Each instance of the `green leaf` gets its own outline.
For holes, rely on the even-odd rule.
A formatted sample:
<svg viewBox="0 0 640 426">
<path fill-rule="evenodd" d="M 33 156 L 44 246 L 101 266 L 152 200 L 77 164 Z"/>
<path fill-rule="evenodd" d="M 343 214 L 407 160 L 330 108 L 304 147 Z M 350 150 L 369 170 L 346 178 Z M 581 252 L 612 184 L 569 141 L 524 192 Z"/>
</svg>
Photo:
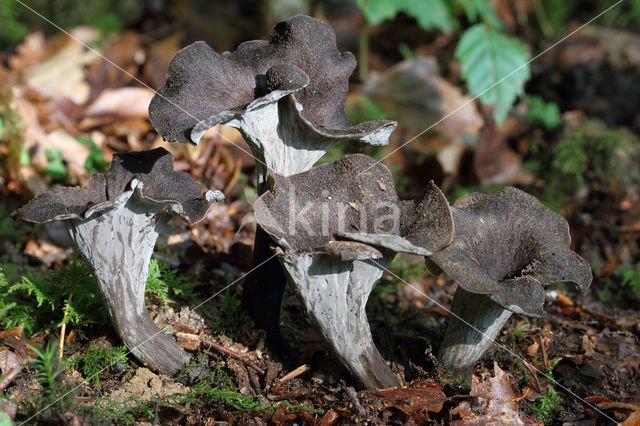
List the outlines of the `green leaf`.
<svg viewBox="0 0 640 426">
<path fill-rule="evenodd" d="M 393 19 L 399 12 L 403 12 L 417 20 L 420 27 L 426 30 L 437 28 L 446 33 L 452 32 L 457 26 L 457 21 L 452 17 L 448 1 L 442 0 L 357 0 L 357 4 L 362 11 L 367 21 L 372 25 L 376 25 L 387 19 Z"/>
<path fill-rule="evenodd" d="M 405 0 L 357 0 L 357 4 L 368 22 L 373 25 L 377 25 L 385 20 L 394 18 L 399 11 L 398 3 L 403 3 Z"/>
<path fill-rule="evenodd" d="M 445 33 L 451 33 L 457 27 L 457 23 L 452 17 L 447 3 L 442 0 L 405 0 L 403 5 L 401 5 L 400 10 L 416 19 L 421 28 L 428 30 L 435 28 L 439 29 Z"/>
<path fill-rule="evenodd" d="M 95 144 L 92 140 L 84 137 L 79 136 L 75 138 L 78 142 L 90 148 L 90 152 L 85 162 L 85 168 L 88 172 L 93 173 L 103 173 L 106 171 L 110 164 L 109 162 L 105 160 L 102 152 Z"/>
<path fill-rule="evenodd" d="M 56 180 L 64 180 L 67 176 L 67 170 L 62 160 L 62 155 L 60 150 L 47 148 L 45 151 L 45 153 L 48 163 L 45 169 L 44 168 L 44 173 L 50 176 Z"/>
<path fill-rule="evenodd" d="M 495 12 L 494 8 L 488 4 L 486 0 L 456 0 L 456 1 L 464 11 L 469 21 L 473 23 L 480 19 L 481 19 L 487 24 L 497 29 L 503 29 L 503 24 Z"/>
<path fill-rule="evenodd" d="M 554 102 L 545 102 L 540 96 L 526 96 L 526 102 L 529 108 L 525 118 L 531 122 L 543 124 L 545 128 L 552 130 L 556 128 L 560 123 L 561 120 L 559 107 Z"/>
<path fill-rule="evenodd" d="M 524 90 L 524 84 L 530 77 L 530 69 L 527 63 L 530 57 L 523 45 L 516 39 L 505 35 L 483 24 L 477 24 L 464 32 L 456 49 L 455 57 L 461 62 L 462 76 L 466 83 L 471 94 L 479 97 L 482 103 L 494 106 L 494 118 L 497 123 L 502 122 L 506 117 L 509 109 L 517 98 Z"/>
</svg>

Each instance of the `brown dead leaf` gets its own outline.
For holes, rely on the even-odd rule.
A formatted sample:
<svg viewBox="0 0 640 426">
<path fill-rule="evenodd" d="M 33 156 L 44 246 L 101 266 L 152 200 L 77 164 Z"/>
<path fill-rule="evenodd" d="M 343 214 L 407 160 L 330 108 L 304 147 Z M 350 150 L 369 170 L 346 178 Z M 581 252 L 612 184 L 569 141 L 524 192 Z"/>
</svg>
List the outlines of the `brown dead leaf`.
<svg viewBox="0 0 640 426">
<path fill-rule="evenodd" d="M 483 120 L 475 103 L 458 88 L 450 83 L 439 75 L 437 62 L 434 57 L 419 56 L 397 64 L 382 74 L 373 74 L 362 91 L 377 104 L 386 111 L 392 112 L 392 118 L 401 120 L 407 139 L 417 135 L 430 125 L 434 125 L 430 131 L 419 136 L 420 143 L 413 144 L 412 148 L 436 155 L 439 163 L 445 173 L 455 173 L 466 147 L 472 147 L 476 145 Z M 440 120 L 447 115 L 447 120 Z"/>
<path fill-rule="evenodd" d="M 149 105 L 154 94 L 150 89 L 138 87 L 125 87 L 117 89 L 103 91 L 96 100 L 89 105 L 84 114 L 85 117 L 110 115 L 121 117 L 134 117 L 147 119 Z"/>
<path fill-rule="evenodd" d="M 55 262 L 65 260 L 68 256 L 67 252 L 62 248 L 43 240 L 34 241 L 30 239 L 25 246 L 23 253 L 36 258 L 46 265 L 51 265 Z"/>
<path fill-rule="evenodd" d="M 33 88 L 48 96 L 55 95 L 66 98 L 80 105 L 88 101 L 90 86 L 85 80 L 85 66 L 98 59 L 99 55 L 95 51 L 89 50 L 73 39 L 67 45 L 45 60 L 37 63 L 25 70 L 25 77 L 28 85 Z"/>
<path fill-rule="evenodd" d="M 20 336 L 21 336 L 24 329 L 24 324 L 21 324 L 8 330 L 1 331 L 0 334 L 0 339 L 4 339 L 5 338 L 10 334 L 14 334 Z"/>
<path fill-rule="evenodd" d="M 44 36 L 41 31 L 36 31 L 27 35 L 16 48 L 16 53 L 8 57 L 7 62 L 11 70 L 19 72 L 40 61 L 46 56 L 47 50 Z"/>
<path fill-rule="evenodd" d="M 40 343 L 33 340 L 28 339 L 15 334 L 10 334 L 5 337 L 3 344 L 13 349 L 18 355 L 20 357 L 24 359 L 31 359 L 36 358 L 36 354 L 28 346 L 40 347 Z"/>
<path fill-rule="evenodd" d="M 3 374 L 7 374 L 11 370 L 17 367 L 21 367 L 20 359 L 16 355 L 14 352 L 8 350 L 4 350 L 0 352 L 0 369 Z"/>
<path fill-rule="evenodd" d="M 333 426 L 340 419 L 340 415 L 334 410 L 330 408 L 323 416 L 320 422 L 320 426 Z"/>
<path fill-rule="evenodd" d="M 285 404 L 280 404 L 271 419 L 271 422 L 276 425 L 292 424 L 309 425 L 315 425 L 315 420 L 312 414 L 305 410 L 299 409 L 290 409 L 285 406 Z"/>
<path fill-rule="evenodd" d="M 589 357 L 593 357 L 595 353 L 595 349 L 593 344 L 590 338 L 586 333 L 582 337 L 582 345 L 584 352 L 585 356 Z"/>
<path fill-rule="evenodd" d="M 514 179 L 520 169 L 521 161 L 521 157 L 510 148 L 503 133 L 499 133 L 494 125 L 487 125 L 482 129 L 474 157 L 474 169 L 477 176 L 482 184 L 492 184 L 509 183 Z"/>
<path fill-rule="evenodd" d="M 421 411 L 439 412 L 442 408 L 442 405 L 446 398 L 439 385 L 433 382 L 426 380 L 419 380 L 407 386 L 365 391 L 361 395 L 362 400 L 367 402 L 368 405 L 381 406 L 384 408 L 395 408 L 408 415 L 413 415 Z"/>
<path fill-rule="evenodd" d="M 635 411 L 626 419 L 626 420 L 619 424 L 622 426 L 636 426 L 640 425 L 640 409 Z"/>
<path fill-rule="evenodd" d="M 515 396 L 511 387 L 509 380 L 509 376 L 494 362 L 494 372 L 493 377 L 484 376 L 481 380 L 476 376 L 473 377 L 471 395 L 479 399 L 481 406 L 479 410 L 473 411 L 468 401 L 463 401 L 450 413 L 460 419 L 451 422 L 452 425 L 497 424 L 503 424 L 522 425 L 535 424 L 537 423 L 522 416 L 518 407 Z"/>
<path fill-rule="evenodd" d="M 526 352 L 527 350 L 527 354 L 532 357 L 536 354 L 539 349 L 539 344 L 536 342 L 534 342 L 534 343 L 528 346 Z"/>
</svg>

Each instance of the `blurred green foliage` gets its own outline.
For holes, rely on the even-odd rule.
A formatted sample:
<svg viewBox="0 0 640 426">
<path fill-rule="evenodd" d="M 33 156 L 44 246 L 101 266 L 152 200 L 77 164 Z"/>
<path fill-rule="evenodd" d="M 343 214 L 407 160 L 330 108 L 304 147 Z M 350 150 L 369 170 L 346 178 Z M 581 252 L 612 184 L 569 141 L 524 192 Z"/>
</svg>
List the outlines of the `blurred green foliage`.
<svg viewBox="0 0 640 426">
<path fill-rule="evenodd" d="M 538 195 L 551 210 L 559 211 L 562 204 L 568 197 L 572 197 L 582 188 L 586 186 L 592 191 L 599 191 L 603 193 L 621 193 L 630 187 L 640 185 L 640 169 L 636 166 L 640 160 L 640 144 L 636 136 L 626 131 L 610 129 L 600 122 L 593 120 L 581 125 L 574 129 L 566 129 L 557 143 L 552 147 L 542 140 L 532 144 L 530 158 L 523 166 L 535 175 L 544 179 L 546 183 Z"/>
<path fill-rule="evenodd" d="M 510 108 L 518 96 L 524 92 L 524 84 L 530 77 L 530 71 L 528 63 L 530 56 L 520 41 L 512 37 L 507 36 L 485 24 L 477 24 L 464 32 L 456 49 L 455 56 L 460 62 L 461 66 L 462 76 L 466 82 L 471 95 L 478 96 L 482 103 L 494 106 L 494 120 L 498 123 L 504 121 Z"/>
<path fill-rule="evenodd" d="M 543 125 L 548 130 L 555 130 L 561 123 L 561 114 L 558 105 L 552 102 L 547 102 L 539 96 L 527 95 L 524 99 L 528 107 L 528 110 L 525 119 L 530 123 Z"/>
<path fill-rule="evenodd" d="M 637 307 L 640 302 L 640 263 L 634 267 L 630 267 L 625 265 L 619 265 L 603 278 L 604 287 L 601 293 L 604 300 L 608 302 L 613 302 L 624 306 Z"/>
<path fill-rule="evenodd" d="M 104 173 L 109 167 L 110 163 L 104 159 L 104 156 L 102 150 L 96 146 L 96 145 L 91 139 L 84 137 L 79 136 L 75 138 L 78 142 L 90 148 L 90 152 L 85 162 L 85 169 L 90 173 Z"/>
<path fill-rule="evenodd" d="M 0 0 L 0 49 L 5 49 L 15 44 L 21 40 L 30 28 L 39 28 L 48 33 L 58 33 L 56 26 L 66 29 L 87 25 L 98 29 L 105 35 L 120 31 L 124 28 L 140 19 L 144 11 L 145 3 L 140 1 L 122 0 L 93 0 L 89 1 L 77 0 L 31 0 L 25 3 L 31 10 L 14 0 Z"/>
<path fill-rule="evenodd" d="M 490 4 L 485 0 L 441 0 L 425 1 L 403 0 L 356 0 L 369 24 L 375 25 L 402 12 L 414 18 L 420 27 L 426 30 L 438 29 L 448 34 L 461 27 L 460 15 L 464 15 L 470 23 L 477 23 L 462 32 L 455 54 L 461 65 L 462 76 L 471 94 L 479 97 L 482 104 L 494 106 L 494 120 L 499 123 L 505 119 L 510 108 L 518 96 L 524 92 L 524 84 L 530 77 L 529 54 L 521 42 L 503 32 L 504 26 Z M 405 46 L 402 50 L 405 57 L 411 54 Z M 367 47 L 365 42 L 360 48 Z"/>
</svg>

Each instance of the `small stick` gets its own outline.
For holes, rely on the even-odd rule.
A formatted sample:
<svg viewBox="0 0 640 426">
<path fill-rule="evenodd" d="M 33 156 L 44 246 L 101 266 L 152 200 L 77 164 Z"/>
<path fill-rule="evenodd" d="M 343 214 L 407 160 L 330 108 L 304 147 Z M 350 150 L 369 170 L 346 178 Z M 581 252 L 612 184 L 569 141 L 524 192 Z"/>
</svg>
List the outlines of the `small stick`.
<svg viewBox="0 0 640 426">
<path fill-rule="evenodd" d="M 359 416 L 362 417 L 366 416 L 366 411 L 361 404 L 358 396 L 355 390 L 352 386 L 348 387 L 345 389 L 347 395 L 351 401 L 354 407 L 357 411 Z"/>
<path fill-rule="evenodd" d="M 20 374 L 22 370 L 23 366 L 17 366 L 13 368 L 12 368 L 2 380 L 0 383 L 0 391 L 2 391 L 8 387 Z"/>
<path fill-rule="evenodd" d="M 249 359 L 219 344 L 209 340 L 203 339 L 202 342 L 208 345 L 212 348 L 242 362 L 253 369 L 260 374 L 263 375 L 264 371 L 258 367 Z"/>
<path fill-rule="evenodd" d="M 277 381 L 283 383 L 284 383 L 304 373 L 310 369 L 309 365 L 303 364 L 290 372 Z"/>
</svg>

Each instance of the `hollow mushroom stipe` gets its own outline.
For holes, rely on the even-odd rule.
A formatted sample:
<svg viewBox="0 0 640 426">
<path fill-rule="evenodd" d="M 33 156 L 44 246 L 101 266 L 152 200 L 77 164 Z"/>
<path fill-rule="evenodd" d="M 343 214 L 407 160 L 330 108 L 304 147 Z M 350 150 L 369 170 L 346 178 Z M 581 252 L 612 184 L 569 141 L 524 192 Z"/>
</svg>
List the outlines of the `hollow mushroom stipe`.
<svg viewBox="0 0 640 426">
<path fill-rule="evenodd" d="M 475 193 L 460 198 L 452 208 L 456 236 L 450 245 L 432 255 L 429 259 L 458 283 L 443 342 L 438 357 L 446 369 L 470 382 L 474 365 L 484 354 L 513 313 L 539 317 L 544 315 L 543 307 L 545 295 L 544 286 L 554 282 L 571 282 L 585 295 L 593 278 L 589 264 L 570 249 L 569 226 L 563 217 L 549 210 L 533 196 L 512 187 L 508 187 L 491 195 Z"/>
<path fill-rule="evenodd" d="M 163 226 L 174 216 L 192 224 L 201 221 L 211 203 L 224 201 L 221 191 L 206 191 L 186 173 L 173 171 L 172 157 L 166 150 L 159 148 L 149 151 L 114 155 L 112 164 L 106 173 L 93 175 L 85 188 L 67 188 L 42 194 L 12 214 L 18 219 L 39 223 L 60 220 L 64 222 L 76 249 L 90 266 L 118 334 L 134 355 L 148 367 L 165 374 L 174 375 L 185 366 L 189 358 L 173 338 L 161 331 L 151 318 L 144 301 L 149 262 L 158 236 Z"/>
</svg>

